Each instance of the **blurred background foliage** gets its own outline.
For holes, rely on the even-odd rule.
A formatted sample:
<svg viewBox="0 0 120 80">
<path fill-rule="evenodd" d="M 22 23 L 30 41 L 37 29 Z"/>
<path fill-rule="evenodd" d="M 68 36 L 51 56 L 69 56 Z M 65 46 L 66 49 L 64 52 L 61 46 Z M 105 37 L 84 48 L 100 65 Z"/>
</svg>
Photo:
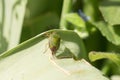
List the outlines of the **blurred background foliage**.
<svg viewBox="0 0 120 80">
<path fill-rule="evenodd" d="M 47 30 L 54 29 L 60 28 L 59 27 L 59 23 L 61 14 L 62 6 L 62 0 L 50 0 L 52 1 L 46 0 L 28 0 L 28 4 L 27 5 L 25 17 L 23 25 L 23 29 L 22 33 L 21 42 L 26 40 L 38 34 Z"/>
</svg>

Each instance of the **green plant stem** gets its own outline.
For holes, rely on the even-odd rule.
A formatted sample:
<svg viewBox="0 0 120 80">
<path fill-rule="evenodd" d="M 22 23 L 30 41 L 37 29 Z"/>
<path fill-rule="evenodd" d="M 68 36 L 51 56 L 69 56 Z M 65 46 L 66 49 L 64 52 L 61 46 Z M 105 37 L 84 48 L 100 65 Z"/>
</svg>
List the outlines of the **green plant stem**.
<svg viewBox="0 0 120 80">
<path fill-rule="evenodd" d="M 4 5 L 5 7 L 5 2 L 4 4 L 5 1 L 4 0 L 0 0 L 0 53 L 4 52 L 4 50 L 5 52 L 7 48 L 7 44 L 5 42 L 5 38 L 3 36 L 3 30 L 4 24 L 3 26 L 4 22 L 4 16 L 5 12 L 4 14 L 5 10 L 4 12 L 5 8 Z"/>
<path fill-rule="evenodd" d="M 109 62 L 107 62 L 109 61 L 105 62 L 105 64 L 102 68 L 101 71 L 102 71 L 104 75 L 108 75 L 109 74 L 110 66 Z"/>
<path fill-rule="evenodd" d="M 62 29 L 66 29 L 68 24 L 64 17 L 64 16 L 70 12 L 72 5 L 72 1 L 74 0 L 63 0 L 63 5 L 61 17 L 60 24 L 60 28 Z"/>
</svg>

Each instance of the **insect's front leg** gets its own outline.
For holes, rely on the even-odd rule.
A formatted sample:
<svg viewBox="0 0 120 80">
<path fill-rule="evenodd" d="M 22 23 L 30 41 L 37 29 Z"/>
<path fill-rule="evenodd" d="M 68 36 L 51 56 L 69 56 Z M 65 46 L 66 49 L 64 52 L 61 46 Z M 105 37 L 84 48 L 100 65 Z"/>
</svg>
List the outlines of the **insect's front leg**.
<svg viewBox="0 0 120 80">
<path fill-rule="evenodd" d="M 45 49 L 43 53 L 46 53 L 49 48 L 48 41 L 45 45 Z"/>
</svg>

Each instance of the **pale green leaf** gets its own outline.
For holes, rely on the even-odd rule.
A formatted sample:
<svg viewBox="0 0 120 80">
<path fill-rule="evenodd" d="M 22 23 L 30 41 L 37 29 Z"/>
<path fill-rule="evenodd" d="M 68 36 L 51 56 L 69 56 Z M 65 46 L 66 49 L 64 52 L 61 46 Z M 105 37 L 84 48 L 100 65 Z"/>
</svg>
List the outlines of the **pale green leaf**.
<svg viewBox="0 0 120 80">
<path fill-rule="evenodd" d="M 65 53 L 65 56 L 68 52 L 69 53 L 73 54 L 71 55 L 75 57 L 74 58 L 78 59 L 85 58 L 87 59 L 86 49 L 85 49 L 82 39 L 77 35 L 79 34 L 77 34 L 73 31 L 68 31 L 70 30 L 66 31 L 62 30 L 64 31 L 61 30 L 58 30 L 57 32 L 60 36 L 62 40 L 61 41 L 60 50 L 57 51 L 59 52 L 60 54 L 62 50 L 62 53 Z M 61 53 L 60 55 L 58 56 L 62 55 Z M 69 55 L 71 54 L 67 54 Z"/>
<path fill-rule="evenodd" d="M 26 7 L 27 1 L 28 0 L 4 0 L 2 4 L 6 6 L 3 7 L 4 14 L 3 19 L 4 17 L 3 21 L 4 19 L 3 27 L 2 25 L 3 30 L 2 33 L 3 31 L 3 36 L 7 42 L 8 44 L 8 49 L 15 47 L 19 42 L 21 32 L 22 26 L 23 21 Z"/>
<path fill-rule="evenodd" d="M 102 1 L 99 8 L 100 8 L 100 10 L 106 22 L 107 22 L 111 25 L 113 25 L 120 24 L 119 20 L 120 22 L 120 16 L 119 18 L 120 14 L 120 0 L 102 0 Z"/>
<path fill-rule="evenodd" d="M 68 44 L 70 44 L 75 41 L 71 38 L 72 40 L 66 39 L 72 34 L 74 35 L 74 39 L 77 39 L 75 35 L 78 35 L 72 31 L 56 30 L 53 30 L 46 32 L 39 35 L 17 46 L 17 47 L 10 50 L 0 55 L 0 80 L 108 80 L 106 77 L 102 76 L 102 73 L 83 59 L 81 60 L 76 61 L 72 58 L 56 59 L 51 56 L 51 52 L 48 46 L 48 41 L 50 41 L 46 38 L 45 34 L 52 31 L 56 31 L 60 36 L 63 41 L 72 42 Z M 80 49 L 83 46 L 79 46 Z M 65 43 L 66 47 L 68 46 Z M 68 35 L 66 38 L 65 37 L 67 35 Z M 80 53 L 83 54 L 84 52 Z M 64 33 L 64 36 L 63 35 Z M 69 47 L 68 48 L 69 50 Z"/>
<path fill-rule="evenodd" d="M 120 80 L 120 75 L 112 75 L 111 78 L 111 80 Z"/>
<path fill-rule="evenodd" d="M 72 58 L 56 59 L 52 57 L 50 49 L 48 46 L 48 41 L 50 41 L 46 38 L 46 34 L 52 31 L 53 31 L 57 32 L 60 36 L 63 41 L 70 42 L 72 42 L 68 44 L 74 43 L 74 41 L 73 39 L 77 39 L 75 35 L 78 35 L 74 33 L 76 32 L 71 31 L 57 30 L 51 30 L 51 31 L 45 32 L 23 43 L 22 43 L 16 47 L 0 55 L 0 80 L 89 80 L 95 80 L 93 79 L 100 80 L 109 80 L 103 76 L 102 77 L 102 73 L 94 67 L 89 64 L 88 62 L 83 59 L 78 61 L 76 61 Z M 82 50 L 82 48 L 80 48 L 84 45 L 77 44 L 73 44 L 75 45 L 79 45 L 80 50 Z M 72 36 L 71 35 L 75 37 L 71 40 L 69 40 L 68 37 Z M 65 44 L 69 51 L 69 47 Z M 84 52 L 80 53 L 83 54 Z M 80 43 L 82 43 L 81 40 Z"/>
</svg>

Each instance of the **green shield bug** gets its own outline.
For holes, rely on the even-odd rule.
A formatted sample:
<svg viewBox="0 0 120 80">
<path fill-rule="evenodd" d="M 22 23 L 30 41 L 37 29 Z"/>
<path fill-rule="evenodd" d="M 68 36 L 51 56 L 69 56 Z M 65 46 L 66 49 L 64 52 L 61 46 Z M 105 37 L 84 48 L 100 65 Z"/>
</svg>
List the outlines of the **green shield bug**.
<svg viewBox="0 0 120 80">
<path fill-rule="evenodd" d="M 52 32 L 49 37 L 49 47 L 52 53 L 52 55 L 56 55 L 55 54 L 58 49 L 60 45 L 60 41 L 61 39 L 59 35 L 55 32 Z"/>
<path fill-rule="evenodd" d="M 56 51 L 59 49 L 60 43 L 60 39 L 61 41 L 60 35 L 56 32 L 50 32 L 45 35 L 48 37 L 48 45 L 49 43 L 48 47 L 49 47 L 51 51 L 53 56 L 55 56 Z"/>
</svg>

